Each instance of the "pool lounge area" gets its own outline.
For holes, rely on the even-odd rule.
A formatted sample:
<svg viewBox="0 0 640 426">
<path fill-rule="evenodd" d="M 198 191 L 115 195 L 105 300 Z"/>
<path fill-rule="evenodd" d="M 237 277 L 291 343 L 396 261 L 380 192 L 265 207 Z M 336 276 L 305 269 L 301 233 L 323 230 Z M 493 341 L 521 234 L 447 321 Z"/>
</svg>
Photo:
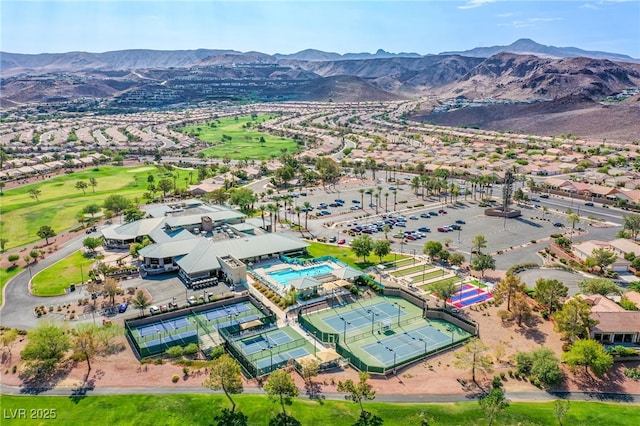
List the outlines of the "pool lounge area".
<svg viewBox="0 0 640 426">
<path fill-rule="evenodd" d="M 267 286 L 283 296 L 293 287 L 302 295 L 310 295 L 315 294 L 319 295 L 328 294 L 334 289 L 348 285 L 349 281 L 363 274 L 362 272 L 332 258 L 312 259 L 314 260 L 286 259 L 272 260 L 267 263 L 256 264 L 252 265 L 251 272 L 254 277 Z"/>
</svg>

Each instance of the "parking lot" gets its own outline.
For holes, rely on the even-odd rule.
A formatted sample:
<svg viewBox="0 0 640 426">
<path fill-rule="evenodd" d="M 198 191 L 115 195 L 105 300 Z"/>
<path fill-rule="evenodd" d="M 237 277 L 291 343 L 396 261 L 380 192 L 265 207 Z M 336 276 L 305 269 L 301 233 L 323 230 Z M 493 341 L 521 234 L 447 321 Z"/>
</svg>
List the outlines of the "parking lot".
<svg viewBox="0 0 640 426">
<path fill-rule="evenodd" d="M 344 246 L 362 232 L 369 233 L 374 240 L 384 238 L 382 227 L 386 220 L 391 229 L 388 235 L 394 251 L 411 254 L 421 254 L 426 241 L 433 240 L 448 243 L 450 248 L 466 254 L 470 254 L 472 239 L 479 234 L 485 235 L 488 243 L 487 252 L 497 252 L 506 250 L 548 237 L 553 233 L 570 232 L 571 227 L 567 222 L 565 214 L 555 211 L 544 212 L 541 208 L 530 206 L 521 207 L 522 217 L 511 219 L 485 216 L 479 200 L 474 200 L 470 197 L 459 196 L 457 203 L 445 198 L 416 196 L 406 180 L 399 178 L 399 183 L 377 183 L 371 180 L 362 182 L 355 180 L 325 189 L 306 190 L 306 195 L 294 199 L 294 206 L 308 202 L 315 208 L 308 214 L 308 225 L 311 236 L 337 242 L 344 239 Z M 327 204 L 319 209 L 326 210 L 331 214 L 315 216 L 321 203 Z M 583 229 L 588 225 L 581 221 L 574 226 Z M 333 208 L 337 199 L 345 202 Z M 396 188 L 395 201 L 393 191 L 389 188 Z M 564 227 L 554 226 L 554 223 L 565 225 Z M 445 231 L 443 227 L 454 227 Z M 377 200 L 375 194 L 382 194 Z M 304 212 L 301 219 L 304 224 Z M 389 214 L 393 223 L 389 223 Z"/>
</svg>

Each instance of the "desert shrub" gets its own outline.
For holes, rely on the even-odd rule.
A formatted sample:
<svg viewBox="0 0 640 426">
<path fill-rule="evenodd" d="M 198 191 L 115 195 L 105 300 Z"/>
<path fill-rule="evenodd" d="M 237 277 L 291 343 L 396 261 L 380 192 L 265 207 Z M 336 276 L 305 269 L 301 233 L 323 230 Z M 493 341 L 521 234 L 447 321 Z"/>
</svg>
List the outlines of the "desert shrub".
<svg viewBox="0 0 640 426">
<path fill-rule="evenodd" d="M 624 370 L 624 375 L 635 381 L 640 381 L 640 368 L 636 367 L 637 368 L 629 368 Z"/>
<path fill-rule="evenodd" d="M 166 355 L 171 358 L 177 358 L 183 355 L 184 351 L 184 349 L 180 346 L 173 346 L 165 351 Z"/>
<path fill-rule="evenodd" d="M 616 345 L 607 351 L 610 355 L 615 356 L 623 357 L 632 356 L 636 356 L 639 354 L 635 350 L 621 345 Z"/>
<path fill-rule="evenodd" d="M 626 297 L 622 297 L 620 300 L 619 305 L 625 309 L 625 310 L 632 311 L 637 311 L 638 309 L 637 305 L 632 301 Z"/>
<path fill-rule="evenodd" d="M 184 355 L 193 355 L 197 353 L 198 353 L 199 349 L 197 344 L 195 343 L 191 343 L 186 346 L 185 345 L 184 352 L 183 350 Z"/>
<path fill-rule="evenodd" d="M 179 376 L 177 375 L 173 375 L 171 379 L 171 380 L 173 383 L 177 383 L 179 380 Z"/>
</svg>

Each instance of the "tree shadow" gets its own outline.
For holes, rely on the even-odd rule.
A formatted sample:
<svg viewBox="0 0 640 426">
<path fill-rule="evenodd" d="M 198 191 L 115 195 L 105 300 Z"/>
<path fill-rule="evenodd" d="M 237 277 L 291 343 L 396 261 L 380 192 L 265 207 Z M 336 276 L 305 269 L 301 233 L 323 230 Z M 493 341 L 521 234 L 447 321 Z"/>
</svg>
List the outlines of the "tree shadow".
<svg viewBox="0 0 640 426">
<path fill-rule="evenodd" d="M 622 385 L 626 379 L 621 368 L 612 369 L 601 377 L 594 376 L 591 372 L 583 370 L 585 368 L 579 368 L 573 372 L 573 380 L 590 398 L 601 399 L 608 398 L 611 396 L 624 393 L 624 389 Z"/>
<path fill-rule="evenodd" d="M 52 389 L 60 382 L 68 376 L 76 364 L 75 361 L 67 360 L 60 363 L 54 368 L 50 370 L 44 370 L 40 367 L 36 365 L 28 366 L 19 376 L 22 381 L 20 392 L 21 394 L 32 395 L 37 395 L 41 393 Z"/>
<path fill-rule="evenodd" d="M 214 417 L 215 425 L 218 426 L 248 426 L 248 418 L 245 414 L 240 411 L 232 411 L 224 407 L 219 415 Z"/>
<path fill-rule="evenodd" d="M 275 417 L 269 420 L 269 426 L 302 426 L 301 422 L 295 418 L 289 415 L 285 415 L 284 413 L 278 413 Z"/>
<path fill-rule="evenodd" d="M 531 316 L 530 318 L 523 322 L 523 326 L 520 327 L 514 330 L 517 333 L 529 340 L 533 340 L 535 342 L 539 344 L 545 343 L 547 337 L 549 335 L 536 327 L 543 321 L 539 317 L 535 316 Z"/>
<path fill-rule="evenodd" d="M 322 394 L 322 388 L 319 382 L 311 381 L 304 384 L 305 385 L 306 394 L 310 396 L 308 398 L 318 400 L 319 404 L 323 404 L 323 400 L 326 398 Z"/>
</svg>

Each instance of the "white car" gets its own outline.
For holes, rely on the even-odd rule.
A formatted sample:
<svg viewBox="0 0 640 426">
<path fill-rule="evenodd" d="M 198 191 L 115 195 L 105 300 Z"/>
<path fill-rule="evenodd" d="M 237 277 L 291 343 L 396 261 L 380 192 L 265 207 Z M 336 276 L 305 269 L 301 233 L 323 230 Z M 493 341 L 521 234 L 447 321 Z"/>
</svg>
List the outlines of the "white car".
<svg viewBox="0 0 640 426">
<path fill-rule="evenodd" d="M 150 307 L 149 310 L 152 315 L 160 312 L 160 308 L 157 306 L 154 305 Z"/>
</svg>

